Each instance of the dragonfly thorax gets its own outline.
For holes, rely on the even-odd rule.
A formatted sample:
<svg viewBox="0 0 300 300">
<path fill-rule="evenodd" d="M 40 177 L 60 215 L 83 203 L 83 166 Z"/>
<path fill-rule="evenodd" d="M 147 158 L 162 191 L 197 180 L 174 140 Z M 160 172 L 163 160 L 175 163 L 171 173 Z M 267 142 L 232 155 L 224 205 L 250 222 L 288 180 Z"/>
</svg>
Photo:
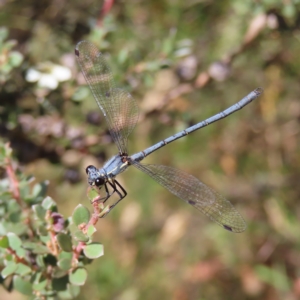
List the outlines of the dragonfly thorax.
<svg viewBox="0 0 300 300">
<path fill-rule="evenodd" d="M 103 169 L 102 169 L 108 178 L 113 178 L 115 177 L 126 170 L 129 164 L 129 159 L 127 155 L 121 155 L 119 154 L 114 156 L 104 164 Z"/>
</svg>

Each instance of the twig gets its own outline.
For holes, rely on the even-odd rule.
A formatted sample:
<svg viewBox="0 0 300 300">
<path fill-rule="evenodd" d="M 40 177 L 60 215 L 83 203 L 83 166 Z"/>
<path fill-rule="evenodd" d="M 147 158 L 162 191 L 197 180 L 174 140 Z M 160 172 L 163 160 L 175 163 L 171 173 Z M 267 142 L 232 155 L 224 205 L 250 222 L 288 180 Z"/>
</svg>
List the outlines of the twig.
<svg viewBox="0 0 300 300">
<path fill-rule="evenodd" d="M 14 257 L 16 261 L 16 263 L 21 263 L 29 267 L 30 269 L 34 270 L 38 269 L 33 265 L 28 262 L 28 261 L 23 258 L 18 256 L 16 252 L 16 251 L 9 247 L 6 249 L 8 253 Z"/>
<path fill-rule="evenodd" d="M 15 199 L 22 208 L 23 204 L 20 197 L 19 184 L 19 183 L 14 171 L 10 157 L 6 157 L 5 161 L 6 167 L 6 171 L 12 187 L 12 191 L 14 199 Z M 9 143 L 8 143 L 5 145 L 7 150 L 9 147 Z"/>
<path fill-rule="evenodd" d="M 98 196 L 93 199 L 92 203 L 93 209 L 93 213 L 88 223 L 83 225 L 80 229 L 82 232 L 86 233 L 90 225 L 91 225 L 95 226 L 99 219 L 99 216 L 103 210 L 103 203 L 101 203 L 99 204 L 97 200 L 101 198 L 99 194 Z M 79 242 L 73 252 L 73 260 L 74 262 L 77 261 L 79 256 L 81 252 L 84 248 L 86 244 L 85 242 Z"/>
<path fill-rule="evenodd" d="M 100 27 L 102 27 L 102 23 L 105 16 L 108 14 L 112 7 L 114 2 L 114 0 L 104 0 L 104 1 L 100 14 L 99 18 L 97 22 L 97 26 Z"/>
</svg>

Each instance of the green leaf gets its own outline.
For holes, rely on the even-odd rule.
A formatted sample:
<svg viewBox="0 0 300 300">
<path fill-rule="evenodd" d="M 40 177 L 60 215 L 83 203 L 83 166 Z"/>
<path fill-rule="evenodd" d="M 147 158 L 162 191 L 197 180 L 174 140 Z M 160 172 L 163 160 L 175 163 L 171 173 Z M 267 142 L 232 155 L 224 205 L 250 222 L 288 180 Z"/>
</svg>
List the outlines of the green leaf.
<svg viewBox="0 0 300 300">
<path fill-rule="evenodd" d="M 70 252 L 72 251 L 72 243 L 71 236 L 68 235 L 63 233 L 59 233 L 56 237 L 59 245 L 63 251 Z"/>
<path fill-rule="evenodd" d="M 282 268 L 279 266 L 275 266 L 271 268 L 264 265 L 257 265 L 254 269 L 260 280 L 267 283 L 271 285 L 280 291 L 280 290 L 284 292 L 290 290 L 291 286 L 291 284 L 284 268 Z"/>
<path fill-rule="evenodd" d="M 88 209 L 84 206 L 80 204 L 74 209 L 74 211 L 72 216 L 73 222 L 76 226 L 78 226 L 83 223 L 86 224 L 89 222 L 90 218 L 90 213 Z"/>
<path fill-rule="evenodd" d="M 4 160 L 5 156 L 5 147 L 3 143 L 1 141 L 0 143 L 0 159 L 1 161 Z M 1 40 L 1 32 L 2 32 L 0 27 L 0 42 Z"/>
<path fill-rule="evenodd" d="M 58 278 L 53 278 L 52 281 L 52 286 L 53 290 L 58 291 L 65 291 L 67 289 L 67 285 L 69 282 L 69 280 L 68 275 L 64 275 L 66 276 Z"/>
<path fill-rule="evenodd" d="M 18 257 L 23 258 L 26 256 L 26 252 L 25 249 L 21 248 L 20 248 L 16 250 L 16 253 Z"/>
<path fill-rule="evenodd" d="M 21 293 L 25 295 L 32 296 L 32 288 L 31 283 L 23 279 L 19 276 L 15 275 L 13 279 L 13 285 L 16 290 Z"/>
<path fill-rule="evenodd" d="M 64 258 L 60 260 L 59 259 L 58 264 L 59 268 L 61 268 L 61 269 L 66 271 L 70 269 L 72 265 L 72 258 Z"/>
<path fill-rule="evenodd" d="M 63 252 L 59 253 L 58 258 L 59 256 L 59 259 L 67 258 L 70 259 L 73 257 L 73 253 L 61 251 Z"/>
<path fill-rule="evenodd" d="M 87 234 L 89 237 L 93 237 L 91 236 L 97 231 L 95 227 L 93 225 L 89 225 L 87 230 Z"/>
<path fill-rule="evenodd" d="M 7 209 L 10 213 L 14 213 L 16 212 L 20 214 L 21 213 L 21 209 L 19 204 L 13 199 L 8 199 L 10 200 L 6 201 L 7 205 Z"/>
<path fill-rule="evenodd" d="M 53 278 L 62 278 L 68 274 L 68 270 L 64 270 L 60 269 L 62 268 L 56 267 L 53 272 L 52 275 Z"/>
<path fill-rule="evenodd" d="M 39 239 L 43 244 L 47 244 L 51 239 L 50 235 L 48 234 L 44 236 L 43 235 L 39 237 Z"/>
<path fill-rule="evenodd" d="M 90 244 L 89 244 L 84 247 L 83 251 L 86 257 L 91 258 L 89 259 L 94 259 L 100 257 L 104 254 L 104 249 L 102 244 L 95 242 Z"/>
<path fill-rule="evenodd" d="M 82 242 L 87 242 L 89 241 L 89 237 L 82 232 L 82 231 L 79 230 L 75 232 L 73 236 L 74 236 L 75 240 Z"/>
<path fill-rule="evenodd" d="M 3 218 L 6 214 L 6 208 L 2 206 L 0 208 L 0 217 Z M 0 196 L 2 196 L 1 194 Z"/>
<path fill-rule="evenodd" d="M 64 291 L 58 292 L 58 295 L 60 299 L 73 299 L 77 296 L 78 296 L 80 291 L 80 287 L 75 285 L 67 284 L 67 289 Z"/>
<path fill-rule="evenodd" d="M 4 45 L 4 49 L 9 50 L 10 53 L 11 51 L 11 49 L 15 46 L 17 45 L 17 41 L 15 40 L 10 40 L 6 41 Z"/>
<path fill-rule="evenodd" d="M 84 285 L 84 284 L 87 278 L 87 273 L 86 269 L 82 268 L 77 268 L 69 274 L 69 279 L 71 284 L 79 286 Z"/>
<path fill-rule="evenodd" d="M 1 222 L 1 227 L 3 226 L 3 228 L 1 228 L 1 231 L 4 229 L 6 234 L 7 233 L 11 232 L 18 236 L 20 236 L 26 233 L 28 229 L 28 227 L 27 225 L 23 223 L 23 224 L 21 227 L 19 223 L 15 223 L 9 222 L 4 219 L 2 219 Z"/>
<path fill-rule="evenodd" d="M 3 222 L 1 223 L 0 221 L 0 235 L 3 236 L 7 233 L 7 229 L 5 225 L 5 222 Z"/>
<path fill-rule="evenodd" d="M 43 196 L 44 197 L 46 193 L 48 185 L 48 181 L 43 181 L 45 182 L 41 182 L 34 185 L 32 192 L 32 196 L 35 197 L 39 197 Z"/>
<path fill-rule="evenodd" d="M 87 192 L 87 196 L 91 203 L 92 202 L 95 200 L 95 199 L 99 197 L 99 192 L 94 188 L 90 187 Z"/>
<path fill-rule="evenodd" d="M 44 225 L 40 225 L 38 228 L 38 234 L 42 236 L 47 236 L 48 234 L 48 232 L 45 226 Z"/>
<path fill-rule="evenodd" d="M 19 189 L 21 197 L 22 198 L 26 198 L 30 192 L 30 189 L 28 183 L 25 179 L 24 179 L 20 181 L 19 184 Z"/>
<path fill-rule="evenodd" d="M 17 202 L 12 198 L 11 192 L 8 192 L 7 189 L 9 189 L 9 185 L 8 180 L 7 182 L 5 178 L 4 180 L 1 180 L 0 188 L 1 192 L 1 204 L 7 203 L 11 201 Z M 4 212 L 6 212 L 6 207 L 2 206 L 1 209 Z"/>
<path fill-rule="evenodd" d="M 17 265 L 17 269 L 15 273 L 20 275 L 23 276 L 30 273 L 32 271 L 31 268 L 30 268 L 27 266 L 21 263 L 18 263 Z"/>
<path fill-rule="evenodd" d="M 55 202 L 51 197 L 47 196 L 42 202 L 42 205 L 44 209 L 49 210 L 56 210 L 57 206 Z"/>
<path fill-rule="evenodd" d="M 9 62 L 11 66 L 16 67 L 20 65 L 23 60 L 23 55 L 19 52 L 15 51 L 11 51 L 9 59 Z"/>
<path fill-rule="evenodd" d="M 46 254 L 50 252 L 50 250 L 45 246 L 37 243 L 29 242 L 24 242 L 23 244 L 23 248 L 31 251 L 36 254 Z"/>
<path fill-rule="evenodd" d="M 38 283 L 32 285 L 33 290 L 37 291 L 41 291 L 44 290 L 47 285 L 47 280 L 45 277 L 44 280 Z M 39 299 L 41 298 L 36 298 Z M 49 299 L 48 297 L 47 299 Z"/>
<path fill-rule="evenodd" d="M 2 73 L 7 74 L 9 74 L 11 72 L 12 68 L 12 67 L 9 63 L 8 58 L 5 63 L 5 64 L 2 65 L 1 68 Z"/>
<path fill-rule="evenodd" d="M 0 42 L 2 43 L 8 36 L 8 29 L 5 27 L 0 27 Z"/>
<path fill-rule="evenodd" d="M 47 284 L 47 280 L 46 277 L 43 276 L 42 272 L 37 272 L 33 275 L 32 280 L 32 284 L 33 290 L 37 291 L 41 291 L 45 288 Z"/>
<path fill-rule="evenodd" d="M 3 248 L 8 248 L 9 246 L 9 240 L 7 236 L 2 236 L 0 239 L 0 247 Z"/>
<path fill-rule="evenodd" d="M 36 262 L 39 267 L 44 268 L 45 266 L 44 259 L 43 255 L 38 255 L 36 258 Z"/>
<path fill-rule="evenodd" d="M 124 49 L 120 49 L 120 51 L 117 60 L 118 58 L 118 63 L 120 64 L 124 64 L 126 60 L 127 60 L 129 55 L 128 50 L 127 48 L 122 48 Z"/>
<path fill-rule="evenodd" d="M 5 278 L 10 275 L 14 274 L 18 267 L 18 265 L 13 261 L 8 261 L 6 266 L 1 272 L 2 277 Z"/>
<path fill-rule="evenodd" d="M 89 95 L 89 91 L 88 88 L 84 87 L 79 87 L 81 88 L 77 88 L 74 92 L 72 96 L 72 100 L 78 102 L 80 102 L 84 100 Z"/>
<path fill-rule="evenodd" d="M 7 235 L 9 242 L 9 244 L 10 248 L 11 248 L 16 251 L 17 250 L 21 247 L 22 243 L 21 239 L 14 233 L 10 232 Z"/>
<path fill-rule="evenodd" d="M 18 223 L 19 225 L 21 217 L 21 216 L 20 212 L 14 212 L 10 213 L 8 217 L 9 221 L 13 223 Z"/>
<path fill-rule="evenodd" d="M 39 219 L 43 221 L 45 221 L 46 210 L 42 205 L 38 204 L 34 205 L 33 204 L 32 208 L 38 218 Z"/>
</svg>

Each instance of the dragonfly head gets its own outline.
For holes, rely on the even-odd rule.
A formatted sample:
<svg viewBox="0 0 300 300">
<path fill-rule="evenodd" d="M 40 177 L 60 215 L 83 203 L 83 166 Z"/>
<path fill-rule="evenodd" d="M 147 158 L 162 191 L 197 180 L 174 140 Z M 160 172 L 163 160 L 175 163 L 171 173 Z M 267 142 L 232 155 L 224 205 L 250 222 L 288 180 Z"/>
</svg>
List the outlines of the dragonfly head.
<svg viewBox="0 0 300 300">
<path fill-rule="evenodd" d="M 102 173 L 100 169 L 99 171 L 95 166 L 89 165 L 86 169 L 86 173 L 88 176 L 88 181 L 89 185 L 99 187 L 97 188 L 101 188 L 104 185 L 106 177 L 103 171 Z"/>
</svg>

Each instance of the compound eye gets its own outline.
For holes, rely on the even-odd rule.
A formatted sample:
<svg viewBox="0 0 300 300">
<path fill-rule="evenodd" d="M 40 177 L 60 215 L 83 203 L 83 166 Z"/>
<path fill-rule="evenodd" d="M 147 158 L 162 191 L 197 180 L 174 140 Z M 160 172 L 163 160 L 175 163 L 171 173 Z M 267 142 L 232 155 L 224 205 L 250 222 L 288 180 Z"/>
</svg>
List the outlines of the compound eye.
<svg viewBox="0 0 300 300">
<path fill-rule="evenodd" d="M 97 178 L 95 181 L 95 185 L 98 187 L 102 186 L 104 183 L 104 179 L 101 178 Z"/>
<path fill-rule="evenodd" d="M 86 174 L 89 174 L 89 169 L 93 167 L 92 165 L 88 165 L 90 166 L 86 167 Z"/>
</svg>

